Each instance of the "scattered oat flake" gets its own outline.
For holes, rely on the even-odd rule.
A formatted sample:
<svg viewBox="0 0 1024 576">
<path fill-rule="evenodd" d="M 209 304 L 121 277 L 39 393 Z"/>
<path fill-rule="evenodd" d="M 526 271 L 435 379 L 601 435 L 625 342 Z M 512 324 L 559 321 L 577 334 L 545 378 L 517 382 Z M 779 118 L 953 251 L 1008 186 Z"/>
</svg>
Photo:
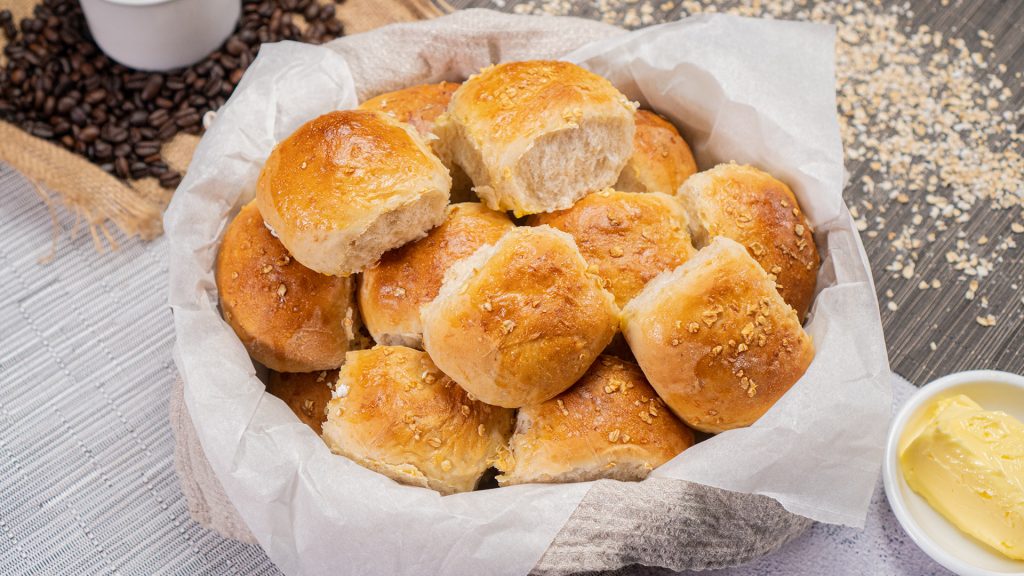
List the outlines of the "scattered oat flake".
<svg viewBox="0 0 1024 576">
<path fill-rule="evenodd" d="M 989 314 L 985 316 L 979 316 L 975 318 L 978 324 L 984 327 L 990 327 L 996 325 L 996 318 L 993 314 Z"/>
</svg>

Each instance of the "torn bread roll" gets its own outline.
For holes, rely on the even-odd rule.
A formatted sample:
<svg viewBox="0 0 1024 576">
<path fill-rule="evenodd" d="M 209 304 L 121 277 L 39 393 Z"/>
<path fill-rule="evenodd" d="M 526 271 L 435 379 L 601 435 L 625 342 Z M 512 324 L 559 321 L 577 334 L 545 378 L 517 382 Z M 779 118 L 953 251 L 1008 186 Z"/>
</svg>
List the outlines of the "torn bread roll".
<svg viewBox="0 0 1024 576">
<path fill-rule="evenodd" d="M 796 310 L 800 319 L 804 319 L 813 301 L 820 258 L 813 236 L 813 232 L 793 193 L 787 185 L 765 172 L 754 167 L 729 163 L 692 176 L 679 189 L 677 195 L 688 212 L 692 234 L 698 246 L 703 246 L 716 236 L 724 236 L 741 243 L 776 283 L 776 288 L 786 302 Z"/>
<path fill-rule="evenodd" d="M 472 182 L 461 167 L 453 163 L 446 149 L 440 146 L 440 140 L 434 133 L 434 125 L 437 118 L 446 110 L 452 95 L 461 84 L 450 82 L 418 85 L 378 95 L 363 102 L 358 108 L 376 111 L 389 115 L 399 121 L 412 125 L 423 138 L 428 141 L 433 151 L 449 170 L 452 179 L 451 202 L 475 201 L 476 197 L 472 192 Z"/>
<path fill-rule="evenodd" d="M 660 192 L 672 195 L 687 178 L 697 172 L 697 166 L 689 146 L 674 126 L 660 115 L 648 110 L 638 110 L 635 114 L 636 132 L 634 138 L 633 152 L 614 186 L 618 190 L 633 192 Z"/>
<path fill-rule="evenodd" d="M 609 356 L 601 356 L 575 386 L 549 401 L 520 408 L 516 427 L 507 450 L 503 450 L 495 465 L 503 473 L 496 478 L 501 485 L 528 483 L 581 482 L 607 478 L 625 481 L 638 481 L 646 478 L 650 471 L 680 454 L 694 443 L 694 433 L 672 414 L 658 397 L 637 365 Z"/>
<path fill-rule="evenodd" d="M 339 371 L 335 369 L 305 373 L 281 373 L 271 370 L 266 387 L 268 393 L 284 401 L 300 420 L 314 430 L 319 436 L 322 432 L 322 424 L 326 419 L 326 406 L 332 396 L 332 389 L 337 380 Z"/>
<path fill-rule="evenodd" d="M 275 147 L 266 162 L 257 182 L 256 202 L 264 218 L 293 256 L 306 266 L 323 274 L 346 276 L 360 271 L 373 263 L 386 251 L 421 237 L 429 230 L 443 221 L 451 184 L 448 171 L 413 128 L 379 112 L 350 110 L 328 113 L 306 123 Z"/>
<path fill-rule="evenodd" d="M 480 247 L 494 243 L 515 226 L 505 213 L 493 211 L 479 203 L 461 203 L 449 205 L 445 222 L 430 231 L 426 237 L 384 254 L 376 265 L 366 270 L 360 277 L 358 295 L 363 322 L 377 343 L 392 345 L 402 345 L 417 348 L 422 347 L 422 327 L 420 319 L 420 307 L 434 299 L 437 295 L 446 271 L 460 259 L 470 256 Z"/>
<path fill-rule="evenodd" d="M 568 209 L 531 217 L 529 221 L 532 225 L 549 225 L 573 236 L 582 255 L 605 282 L 605 287 L 614 294 L 618 305 L 623 306 L 644 288 L 648 282 L 662 272 L 673 269 L 685 262 L 695 252 L 688 232 L 686 215 L 678 201 L 671 196 L 660 193 L 636 193 L 620 192 L 609 189 L 587 196 Z"/>
<path fill-rule="evenodd" d="M 323 439 L 332 451 L 404 484 L 430 488 L 444 494 L 471 491 L 509 437 L 513 423 L 513 411 L 476 401 L 436 367 L 426 353 L 403 347 L 378 346 L 371 349 L 349 353 L 340 374 L 323 426 Z"/>
<path fill-rule="evenodd" d="M 707 432 L 716 433 L 753 424 L 802 376 L 814 357 L 814 348 L 810 337 L 805 333 L 795 312 L 780 296 L 766 273 L 741 245 L 725 237 L 718 237 L 682 266 L 655 279 L 624 308 L 622 316 L 622 330 L 639 364 L 652 385 L 670 408 L 691 427 Z"/>
<path fill-rule="evenodd" d="M 475 193 L 492 209 L 513 211 L 518 216 L 567 208 L 588 193 L 610 186 L 616 181 L 633 148 L 635 106 L 607 80 L 572 63 L 556 61 L 526 61 L 493 65 L 471 77 L 454 93 L 447 112 L 438 120 L 437 133 L 453 158 L 473 180 Z"/>
<path fill-rule="evenodd" d="M 618 311 L 613 295 L 604 289 L 599 278 L 587 272 L 588 266 L 569 235 L 546 226 L 517 228 L 505 234 L 495 245 L 485 247 L 453 266 L 448 272 L 437 298 L 420 309 L 424 332 L 424 347 L 440 368 L 474 396 L 490 404 L 512 408 L 548 400 L 571 386 L 610 342 L 617 328 Z"/>
<path fill-rule="evenodd" d="M 252 358 L 271 369 L 280 372 L 307 372 L 337 368 L 342 363 L 355 330 L 353 282 L 350 278 L 327 276 L 314 271 L 294 260 L 282 244 L 266 227 L 254 202 L 243 207 L 226 229 L 217 258 L 215 277 L 223 316 L 239 338 Z"/>
</svg>

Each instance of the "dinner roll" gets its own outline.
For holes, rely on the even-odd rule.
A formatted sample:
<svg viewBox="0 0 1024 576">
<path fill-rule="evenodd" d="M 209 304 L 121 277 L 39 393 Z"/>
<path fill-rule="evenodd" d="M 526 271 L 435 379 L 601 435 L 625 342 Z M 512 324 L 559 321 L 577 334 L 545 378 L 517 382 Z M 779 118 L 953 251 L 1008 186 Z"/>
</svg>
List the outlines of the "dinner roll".
<svg viewBox="0 0 1024 576">
<path fill-rule="evenodd" d="M 562 392 L 578 380 L 615 334 L 618 312 L 613 295 L 602 288 L 600 279 L 587 272 L 587 265 L 570 236 L 547 226 L 516 228 L 506 233 L 495 245 L 483 247 L 448 270 L 437 298 L 421 309 L 424 347 L 438 367 L 474 396 L 487 403 L 511 408 L 544 401 Z"/>
<path fill-rule="evenodd" d="M 461 84 L 450 82 L 439 82 L 441 83 L 417 85 L 378 95 L 363 102 L 358 108 L 384 113 L 399 121 L 412 125 L 422 137 L 429 139 L 432 133 L 435 121 L 446 109 L 453 93 Z"/>
<path fill-rule="evenodd" d="M 525 61 L 490 66 L 468 80 L 455 92 L 447 112 L 438 120 L 437 133 L 457 164 L 461 165 L 473 180 L 475 193 L 492 209 L 513 210 L 517 216 L 567 208 L 585 194 L 613 185 L 632 151 L 635 106 L 607 80 L 571 63 L 554 61 Z"/>
<path fill-rule="evenodd" d="M 694 434 L 665 407 L 636 365 L 608 356 L 602 356 L 572 388 L 545 402 L 521 408 L 518 412 L 517 425 L 507 450 L 503 450 L 495 465 L 503 473 L 496 478 L 501 485 L 540 482 L 578 482 L 609 478 L 626 481 L 642 480 L 654 469 L 694 444 Z"/>
<path fill-rule="evenodd" d="M 507 441 L 513 425 L 513 411 L 477 402 L 439 370 L 424 352 L 402 347 L 379 346 L 372 349 L 349 353 L 335 389 L 334 398 L 329 402 L 327 420 L 323 426 L 323 438 L 332 451 L 404 484 L 431 488 L 443 494 L 470 491 Z"/>
<path fill-rule="evenodd" d="M 582 255 L 605 282 L 605 287 L 614 294 L 618 305 L 623 306 L 639 292 L 646 283 L 665 270 L 671 270 L 683 263 L 695 252 L 687 228 L 687 218 L 679 202 L 674 197 L 659 193 L 631 193 L 607 190 L 585 197 L 567 210 L 531 217 L 530 221 L 532 225 L 546 224 L 566 232 L 573 236 Z"/>
<path fill-rule="evenodd" d="M 377 343 L 420 348 L 422 341 L 422 329 L 419 313 L 420 307 L 436 297 L 447 269 L 458 260 L 471 255 L 482 246 L 494 243 L 514 225 L 505 213 L 493 211 L 478 203 L 461 203 L 448 206 L 448 215 L 444 223 L 430 231 L 426 237 L 384 254 L 378 264 L 361 274 L 358 295 L 363 321 Z"/>
<path fill-rule="evenodd" d="M 386 251 L 421 237 L 443 220 L 451 182 L 448 172 L 413 128 L 380 113 L 360 110 L 331 112 L 308 122 L 276 146 L 268 158 L 258 179 L 256 200 L 263 217 L 294 257 L 306 266 L 324 274 L 343 276 L 358 272 L 374 262 Z"/>
<path fill-rule="evenodd" d="M 332 395 L 332 387 L 337 380 L 339 370 L 330 370 L 307 373 L 282 373 L 271 371 L 266 388 L 267 392 L 283 400 L 301 421 L 310 427 L 320 436 L 322 430 L 322 424 L 326 418 L 326 406 Z"/>
<path fill-rule="evenodd" d="M 812 230 L 793 193 L 787 185 L 755 167 L 733 164 L 723 164 L 690 177 L 677 192 L 690 217 L 691 232 L 698 246 L 702 246 L 716 236 L 726 236 L 742 244 L 770 275 L 786 302 L 796 310 L 800 319 L 804 318 L 813 300 L 820 261 Z"/>
<path fill-rule="evenodd" d="M 434 124 L 437 117 L 445 111 L 453 93 L 461 84 L 441 81 L 440 83 L 418 85 L 379 95 L 362 103 L 359 107 L 366 110 L 373 110 L 387 114 L 401 122 L 411 124 L 423 138 L 429 142 L 433 151 L 449 170 L 452 180 L 451 197 L 453 202 L 475 201 L 476 197 L 472 192 L 472 182 L 462 169 L 448 157 L 443 148 L 439 146 L 440 141 L 434 134 Z"/>
<path fill-rule="evenodd" d="M 680 185 L 691 175 L 697 172 L 697 166 L 689 146 L 672 124 L 654 112 L 647 110 L 637 110 L 635 114 L 636 131 L 633 142 L 634 146 L 633 152 L 621 173 L 614 187 L 619 190 L 635 192 L 661 192 L 673 195 Z"/>
<path fill-rule="evenodd" d="M 233 329 L 252 358 L 273 370 L 281 372 L 307 372 L 337 368 L 341 364 L 354 333 L 353 282 L 348 278 L 322 275 L 293 260 L 285 248 L 267 229 L 254 203 L 246 204 L 226 229 L 216 263 L 216 282 L 224 318 Z"/>
<path fill-rule="evenodd" d="M 804 373 L 814 357 L 812 341 L 802 328 L 794 310 L 781 298 L 767 274 L 741 245 L 727 238 L 718 237 L 682 266 L 655 279 L 624 308 L 622 316 L 622 330 L 645 375 L 669 407 L 691 427 L 707 432 L 715 433 L 752 424 L 772 406 Z"/>
</svg>

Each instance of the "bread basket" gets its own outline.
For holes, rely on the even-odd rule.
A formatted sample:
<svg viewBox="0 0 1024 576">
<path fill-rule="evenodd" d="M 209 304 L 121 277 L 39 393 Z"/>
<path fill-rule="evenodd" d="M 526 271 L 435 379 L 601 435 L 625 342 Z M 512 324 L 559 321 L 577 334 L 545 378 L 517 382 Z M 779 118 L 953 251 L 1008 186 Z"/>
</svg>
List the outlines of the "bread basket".
<svg viewBox="0 0 1024 576">
<path fill-rule="evenodd" d="M 170 298 L 177 334 L 175 358 L 184 382 L 182 400 L 194 427 L 178 433 L 178 442 L 197 442 L 237 513 L 277 565 L 288 574 L 333 573 L 340 567 L 360 574 L 484 573 L 505 574 L 590 572 L 639 565 L 698 570 L 736 565 L 773 551 L 800 533 L 812 520 L 861 526 L 878 473 L 889 412 L 888 363 L 867 259 L 841 195 L 844 177 L 839 129 L 835 114 L 832 29 L 819 25 L 709 15 L 630 33 L 601 24 L 573 19 L 513 16 L 473 9 L 433 21 L 391 26 L 319 47 L 289 43 L 266 45 L 205 136 L 165 218 L 170 248 Z M 268 395 L 242 345 L 219 316 L 212 269 L 225 223 L 252 194 L 260 166 L 274 144 L 302 123 L 326 111 L 350 107 L 378 93 L 420 83 L 462 79 L 491 63 L 534 58 L 566 58 L 605 76 L 630 97 L 672 119 L 692 144 L 702 169 L 727 159 L 759 165 L 790 184 L 813 224 L 823 257 L 818 295 L 807 326 L 819 353 L 804 378 L 754 426 L 722 434 L 695 446 L 639 483 L 606 481 L 557 485 L 525 485 L 442 497 L 425 489 L 402 486 L 335 455 L 277 399 Z"/>
</svg>

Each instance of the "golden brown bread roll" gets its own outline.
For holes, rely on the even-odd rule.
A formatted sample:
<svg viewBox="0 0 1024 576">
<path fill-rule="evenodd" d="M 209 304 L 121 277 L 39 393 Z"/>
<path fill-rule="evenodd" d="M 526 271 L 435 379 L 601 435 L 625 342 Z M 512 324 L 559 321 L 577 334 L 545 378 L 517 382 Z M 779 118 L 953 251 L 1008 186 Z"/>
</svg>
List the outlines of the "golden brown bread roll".
<svg viewBox="0 0 1024 576">
<path fill-rule="evenodd" d="M 472 192 L 472 182 L 462 169 L 449 158 L 442 147 L 438 146 L 440 141 L 434 134 L 433 128 L 436 120 L 446 109 L 453 93 L 461 84 L 441 81 L 440 83 L 418 85 L 379 95 L 367 100 L 360 105 L 361 109 L 378 111 L 389 115 L 401 122 L 407 123 L 413 126 L 421 136 L 429 142 L 434 152 L 449 170 L 452 179 L 451 202 L 475 201 L 476 197 Z"/>
<path fill-rule="evenodd" d="M 326 419 L 326 406 L 332 396 L 332 386 L 336 383 L 338 376 L 338 369 L 306 373 L 282 373 L 271 371 L 266 388 L 267 392 L 283 400 L 301 421 L 310 427 L 320 436 L 322 430 L 322 424 Z"/>
<path fill-rule="evenodd" d="M 266 162 L 258 180 L 256 202 L 263 217 L 294 257 L 308 267 L 324 274 L 344 276 L 356 273 L 373 263 L 386 251 L 418 238 L 442 221 L 451 183 L 447 170 L 413 128 L 377 112 L 351 110 L 328 113 L 306 123 L 275 147 Z"/>
<path fill-rule="evenodd" d="M 573 385 L 610 341 L 616 330 L 618 312 L 613 295 L 603 289 L 599 278 L 587 272 L 587 265 L 569 235 L 546 226 L 516 228 L 506 233 L 494 246 L 486 246 L 449 269 L 437 298 L 420 309 L 424 332 L 424 347 L 440 368 L 474 396 L 490 404 L 512 408 L 547 400 Z"/>
<path fill-rule="evenodd" d="M 359 107 L 362 109 L 382 112 L 402 122 L 412 125 L 422 137 L 429 138 L 432 133 L 435 121 L 446 109 L 453 93 L 461 84 L 449 82 L 439 82 L 441 83 L 417 85 L 378 95 L 363 102 Z"/>
<path fill-rule="evenodd" d="M 444 147 L 473 180 L 475 193 L 492 209 L 514 211 L 517 216 L 567 208 L 586 194 L 613 185 L 631 153 L 634 130 L 634 105 L 605 79 L 571 63 L 551 61 L 527 61 L 506 63 L 488 67 L 465 82 L 454 94 L 446 114 L 439 118 L 436 129 Z"/>
<path fill-rule="evenodd" d="M 581 253 L 586 260 L 606 282 L 605 287 L 615 295 L 617 304 L 622 307 L 639 292 L 646 283 L 665 270 L 671 270 L 682 264 L 695 252 L 687 228 L 687 218 L 679 202 L 671 196 L 659 193 L 631 193 L 605 190 L 587 196 L 568 209 L 547 214 L 536 215 L 529 220 L 532 225 L 549 225 L 572 235 Z"/>
<path fill-rule="evenodd" d="M 404 484 L 431 488 L 443 494 L 471 491 L 511 433 L 514 412 L 476 401 L 437 368 L 424 352 L 402 347 L 379 346 L 372 349 L 349 353 L 335 389 L 335 397 L 328 403 L 328 417 L 323 426 L 323 438 L 332 451 Z"/>
<path fill-rule="evenodd" d="M 697 172 L 697 166 L 689 146 L 672 124 L 658 114 L 648 110 L 637 110 L 635 114 L 636 129 L 633 152 L 615 184 L 614 189 L 633 192 L 662 192 L 670 195 L 675 193 L 679 187 L 688 177 Z"/>
<path fill-rule="evenodd" d="M 254 202 L 244 206 L 225 231 L 216 263 L 216 281 L 224 318 L 234 330 L 252 358 L 273 370 L 281 372 L 307 372 L 337 368 L 342 363 L 355 329 L 352 303 L 354 283 L 348 278 L 326 276 L 309 269 L 293 259 L 282 244 L 267 229 Z"/>
<path fill-rule="evenodd" d="M 627 481 L 644 479 L 651 471 L 693 445 L 695 435 L 665 407 L 636 365 L 608 356 L 601 356 L 575 386 L 551 400 L 522 408 L 518 411 L 517 424 L 508 449 L 503 451 L 495 464 L 502 473 L 497 479 L 501 485 L 540 482 L 578 482 L 609 478 Z"/>
<path fill-rule="evenodd" d="M 723 164 L 690 177 L 678 191 L 678 196 L 688 212 L 693 239 L 701 247 L 716 236 L 726 236 L 742 244 L 776 282 L 776 287 L 787 303 L 796 310 L 801 321 L 805 316 L 813 300 L 820 260 L 811 227 L 788 186 L 770 175 L 754 167 L 734 164 Z"/>
<path fill-rule="evenodd" d="M 690 426 L 703 431 L 715 433 L 752 424 L 762 415 L 803 375 L 815 355 L 812 341 L 802 328 L 794 310 L 784 302 L 766 273 L 741 245 L 725 237 L 717 237 L 684 265 L 655 279 L 624 308 L 622 316 L 622 330 L 644 373 L 667 405 Z"/>
<path fill-rule="evenodd" d="M 515 226 L 505 213 L 493 211 L 478 203 L 449 204 L 447 217 L 444 223 L 430 231 L 426 237 L 384 254 L 379 263 L 362 274 L 359 283 L 359 303 L 363 321 L 377 343 L 392 345 L 403 345 L 416 348 L 422 346 L 422 327 L 419 314 L 420 307 L 436 298 L 446 271 L 458 260 L 471 255 L 482 246 L 493 243 Z"/>
</svg>

